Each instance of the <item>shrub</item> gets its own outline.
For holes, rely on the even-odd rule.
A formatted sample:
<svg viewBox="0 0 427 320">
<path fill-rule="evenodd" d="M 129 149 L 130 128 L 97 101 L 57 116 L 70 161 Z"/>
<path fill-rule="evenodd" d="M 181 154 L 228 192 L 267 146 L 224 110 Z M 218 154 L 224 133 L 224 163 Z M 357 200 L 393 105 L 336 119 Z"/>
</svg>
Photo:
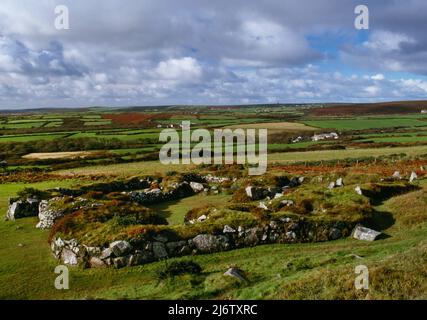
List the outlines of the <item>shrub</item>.
<svg viewBox="0 0 427 320">
<path fill-rule="evenodd" d="M 29 198 L 34 197 L 38 199 L 46 199 L 49 197 L 49 193 L 45 191 L 37 190 L 39 189 L 29 188 L 24 188 L 24 189 L 18 192 L 17 194 L 20 199 L 25 199 Z"/>
<path fill-rule="evenodd" d="M 183 181 L 191 182 L 206 183 L 205 177 L 204 179 L 201 175 L 194 173 L 182 173 L 180 177 L 180 182 L 185 182 Z"/>
<path fill-rule="evenodd" d="M 91 199 L 101 199 L 105 196 L 104 195 L 102 192 L 98 191 L 90 191 L 83 195 L 84 198 Z"/>
<path fill-rule="evenodd" d="M 300 201 L 298 201 L 294 209 L 295 212 L 299 214 L 308 214 L 312 212 L 313 212 L 314 208 L 313 200 L 311 199 L 303 199 Z"/>
<path fill-rule="evenodd" d="M 257 208 L 252 209 L 251 212 L 254 217 L 258 220 L 263 221 L 267 221 L 270 217 L 269 213 L 265 210 L 261 208 L 255 207 Z"/>
<path fill-rule="evenodd" d="M 237 190 L 236 190 L 233 195 L 232 198 L 232 202 L 237 203 L 246 203 L 251 201 L 251 199 L 247 196 L 245 188 L 241 188 Z"/>
<path fill-rule="evenodd" d="M 120 192 L 112 192 L 108 194 L 107 193 L 107 198 L 111 200 L 126 201 L 130 201 L 130 196 L 128 194 L 124 194 Z"/>
<path fill-rule="evenodd" d="M 166 174 L 166 176 L 170 177 L 173 176 L 177 175 L 179 173 L 176 171 L 167 171 Z"/>
<path fill-rule="evenodd" d="M 228 206 L 228 209 L 235 211 L 249 212 L 255 208 L 255 205 L 242 203 L 235 203 L 237 204 L 232 204 Z"/>
<path fill-rule="evenodd" d="M 188 274 L 196 275 L 201 273 L 202 269 L 200 265 L 192 261 L 178 261 L 168 262 L 166 261 L 164 265 L 157 269 L 156 273 L 158 278 L 162 280 L 167 278 L 181 275 Z"/>
<path fill-rule="evenodd" d="M 185 222 L 196 219 L 205 214 L 206 216 L 209 215 L 210 210 L 214 208 L 212 205 L 205 205 L 205 206 L 194 208 L 188 211 L 185 216 L 184 221 Z"/>
</svg>

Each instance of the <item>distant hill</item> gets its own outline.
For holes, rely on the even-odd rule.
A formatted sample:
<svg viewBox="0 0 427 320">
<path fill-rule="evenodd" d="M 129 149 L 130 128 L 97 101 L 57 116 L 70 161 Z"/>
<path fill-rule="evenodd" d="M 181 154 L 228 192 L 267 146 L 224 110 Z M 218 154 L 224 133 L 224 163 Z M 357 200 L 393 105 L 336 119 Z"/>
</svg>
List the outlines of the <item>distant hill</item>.
<svg viewBox="0 0 427 320">
<path fill-rule="evenodd" d="M 342 116 L 355 115 L 353 116 L 362 115 L 377 115 L 398 114 L 419 113 L 423 110 L 427 110 L 427 103 L 426 99 L 421 101 L 399 101 L 391 102 L 369 103 L 341 104 L 330 104 L 323 107 L 316 107 L 309 110 L 308 115 L 313 116 Z"/>
</svg>

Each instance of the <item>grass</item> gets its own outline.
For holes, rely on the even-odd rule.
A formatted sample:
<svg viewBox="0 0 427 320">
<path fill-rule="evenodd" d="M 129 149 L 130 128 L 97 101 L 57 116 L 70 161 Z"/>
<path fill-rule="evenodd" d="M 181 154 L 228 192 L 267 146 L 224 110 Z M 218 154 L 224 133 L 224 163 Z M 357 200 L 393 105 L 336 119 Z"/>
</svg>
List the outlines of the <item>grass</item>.
<svg viewBox="0 0 427 320">
<path fill-rule="evenodd" d="M 10 135 L 0 136 L 0 143 L 3 142 L 26 142 L 30 141 L 49 140 L 59 139 L 65 136 L 63 135 L 65 134 L 36 134 L 32 135 Z"/>
<path fill-rule="evenodd" d="M 306 125 L 323 129 L 328 129 L 333 128 L 333 130 L 356 130 L 371 129 L 380 128 L 403 127 L 418 127 L 427 126 L 426 121 L 420 121 L 416 118 L 413 119 L 409 118 L 386 118 L 366 119 L 356 118 L 354 119 L 339 119 L 317 120 L 309 120 L 302 122 Z"/>
<path fill-rule="evenodd" d="M 234 129 L 238 128 L 247 129 L 265 129 L 279 131 L 310 131 L 317 130 L 317 128 L 312 127 L 305 124 L 294 122 L 268 122 L 264 123 L 242 124 L 240 124 L 226 127 L 229 128 Z"/>
<path fill-rule="evenodd" d="M 72 174 L 77 175 L 113 175 L 118 176 L 141 175 L 152 175 L 158 173 L 161 175 L 163 175 L 169 171 L 183 172 L 195 167 L 194 165 L 164 165 L 157 161 L 142 161 L 138 162 L 126 163 L 120 164 L 104 165 L 100 165 L 77 168 L 57 171 L 56 173 L 66 175 Z"/>
<path fill-rule="evenodd" d="M 43 190 L 53 188 L 59 185 L 62 187 L 67 187 L 75 184 L 79 181 L 72 179 L 70 180 L 52 181 L 48 181 L 36 183 L 14 183 L 0 184 L 0 213 L 6 213 L 7 207 L 8 198 L 15 196 L 17 192 L 25 188 L 34 188 Z"/>
<path fill-rule="evenodd" d="M 191 209 L 208 205 L 215 205 L 222 206 L 226 204 L 232 197 L 228 195 L 206 195 L 200 194 L 195 196 L 187 198 L 184 198 L 178 201 L 161 203 L 162 204 L 152 205 L 148 207 L 152 209 L 157 213 L 166 218 L 169 224 L 172 225 L 182 224 L 184 221 L 184 217 L 187 212 Z"/>
<path fill-rule="evenodd" d="M 362 142 L 365 141 L 382 142 L 397 143 L 418 142 L 427 142 L 427 135 L 423 136 L 409 135 L 402 135 L 402 136 L 382 137 L 377 137 L 359 140 L 357 140 Z"/>
<path fill-rule="evenodd" d="M 426 154 L 427 152 L 427 146 L 413 146 L 411 147 L 400 147 L 386 148 L 364 149 L 329 150 L 297 152 L 277 153 L 270 154 L 268 157 L 269 162 L 273 162 L 282 163 L 280 162 L 288 163 L 304 161 L 323 161 L 339 159 L 374 157 L 405 153 L 409 157 Z"/>
</svg>

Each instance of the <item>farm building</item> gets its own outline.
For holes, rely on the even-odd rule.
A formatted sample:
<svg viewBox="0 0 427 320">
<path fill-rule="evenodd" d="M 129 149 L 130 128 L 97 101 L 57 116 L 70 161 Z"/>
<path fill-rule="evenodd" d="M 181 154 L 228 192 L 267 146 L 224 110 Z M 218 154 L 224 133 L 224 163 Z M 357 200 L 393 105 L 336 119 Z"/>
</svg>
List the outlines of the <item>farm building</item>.
<svg viewBox="0 0 427 320">
<path fill-rule="evenodd" d="M 317 141 L 327 139 L 338 139 L 339 137 L 337 133 L 333 132 L 329 133 L 319 134 L 315 134 L 312 138 L 311 137 L 312 141 Z"/>
</svg>

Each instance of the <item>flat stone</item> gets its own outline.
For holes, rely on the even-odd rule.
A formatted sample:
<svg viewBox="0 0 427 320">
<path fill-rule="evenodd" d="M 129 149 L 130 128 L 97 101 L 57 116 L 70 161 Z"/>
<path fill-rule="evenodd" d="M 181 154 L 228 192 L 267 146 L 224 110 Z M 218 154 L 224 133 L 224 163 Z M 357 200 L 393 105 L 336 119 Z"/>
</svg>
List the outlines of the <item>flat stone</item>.
<svg viewBox="0 0 427 320">
<path fill-rule="evenodd" d="M 71 265 L 77 265 L 78 263 L 78 259 L 76 254 L 71 250 L 67 248 L 64 248 L 61 252 L 61 259 L 64 264 Z"/>
<path fill-rule="evenodd" d="M 107 266 L 105 262 L 101 259 L 97 257 L 91 257 L 89 260 L 89 266 L 92 268 L 100 268 L 105 267 Z"/>
<path fill-rule="evenodd" d="M 246 282 L 247 280 L 246 278 L 241 271 L 236 268 L 229 268 L 223 275 L 232 277 L 240 281 Z"/>
<path fill-rule="evenodd" d="M 107 248 L 103 250 L 102 251 L 99 257 L 101 259 L 105 259 L 110 258 L 113 254 L 113 253 L 112 249 L 108 248 Z"/>
<path fill-rule="evenodd" d="M 197 193 L 198 193 L 204 190 L 204 188 L 203 184 L 196 182 L 190 182 L 190 186 L 196 194 Z"/>
<path fill-rule="evenodd" d="M 223 236 L 216 236 L 208 234 L 202 234 L 198 235 L 192 240 L 196 248 L 201 252 L 205 253 L 216 252 L 225 250 L 229 248 L 229 245 L 227 237 Z"/>
<path fill-rule="evenodd" d="M 116 257 L 122 256 L 126 254 L 132 250 L 132 246 L 127 241 L 119 240 L 120 241 L 115 241 L 111 243 L 110 244 L 110 248 Z"/>
<path fill-rule="evenodd" d="M 361 226 L 356 226 L 354 230 L 353 231 L 353 238 L 360 240 L 370 241 L 374 241 L 381 233 L 372 229 Z"/>
<path fill-rule="evenodd" d="M 163 259 L 168 257 L 168 254 L 166 250 L 165 244 L 160 242 L 153 242 L 153 246 L 152 248 L 154 256 L 157 259 Z"/>
</svg>

